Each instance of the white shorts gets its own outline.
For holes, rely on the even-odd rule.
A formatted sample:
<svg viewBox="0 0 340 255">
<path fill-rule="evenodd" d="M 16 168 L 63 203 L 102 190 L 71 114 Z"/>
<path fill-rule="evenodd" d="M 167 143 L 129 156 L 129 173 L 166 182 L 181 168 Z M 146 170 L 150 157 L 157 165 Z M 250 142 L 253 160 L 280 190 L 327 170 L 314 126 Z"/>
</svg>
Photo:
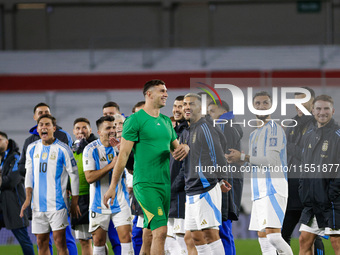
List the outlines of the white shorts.
<svg viewBox="0 0 340 255">
<path fill-rule="evenodd" d="M 33 211 L 32 218 L 32 233 L 35 234 L 41 234 L 48 233 L 52 230 L 53 231 L 64 229 L 69 225 L 68 221 L 68 217 L 67 208 L 66 210 L 65 208 L 57 211 L 47 212 L 41 212 Z"/>
<path fill-rule="evenodd" d="M 316 217 L 313 217 L 313 218 L 307 225 L 303 224 L 301 224 L 299 231 L 302 232 L 302 231 L 310 233 L 321 236 L 328 235 L 339 235 L 340 233 L 340 229 L 332 229 L 327 227 L 325 228 L 319 228 L 317 222 Z"/>
<path fill-rule="evenodd" d="M 176 236 L 176 234 L 185 234 L 185 220 L 180 218 L 170 218 L 168 219 L 167 230 L 167 235 L 175 238 Z"/>
<path fill-rule="evenodd" d="M 209 228 L 218 228 L 222 221 L 221 210 L 221 205 L 222 197 L 220 186 L 217 182 L 215 187 L 209 191 L 204 193 L 191 196 L 186 196 L 185 221 L 185 230 L 195 231 Z"/>
<path fill-rule="evenodd" d="M 136 226 L 139 228 L 144 228 L 144 215 L 138 215 L 137 222 Z"/>
<path fill-rule="evenodd" d="M 91 239 L 92 237 L 91 233 L 89 231 L 89 224 L 83 224 L 81 225 L 76 225 L 75 228 L 75 237 L 76 239 L 85 240 Z"/>
<path fill-rule="evenodd" d="M 282 226 L 286 210 L 287 204 L 287 198 L 277 194 L 267 196 L 254 201 L 253 200 L 249 230 L 265 232 L 265 228 L 282 228 Z"/>
<path fill-rule="evenodd" d="M 114 214 L 102 214 L 90 211 L 89 230 L 90 233 L 94 232 L 100 226 L 103 230 L 108 231 L 110 221 L 111 219 L 116 228 L 120 226 L 127 225 L 132 225 L 132 217 L 131 213 L 130 208 L 126 207 L 119 212 Z"/>
</svg>

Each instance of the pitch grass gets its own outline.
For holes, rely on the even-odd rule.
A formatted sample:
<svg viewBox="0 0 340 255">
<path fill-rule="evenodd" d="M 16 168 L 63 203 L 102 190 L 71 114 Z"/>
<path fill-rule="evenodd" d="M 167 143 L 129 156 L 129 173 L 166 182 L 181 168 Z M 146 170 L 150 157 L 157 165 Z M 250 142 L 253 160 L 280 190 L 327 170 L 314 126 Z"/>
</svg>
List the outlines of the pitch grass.
<svg viewBox="0 0 340 255">
<path fill-rule="evenodd" d="M 259 255 L 261 254 L 260 247 L 257 240 L 255 239 L 243 239 L 245 240 L 240 239 L 235 241 L 236 251 L 237 255 L 248 255 L 250 254 L 255 255 Z M 5 246 L 0 246 L 0 254 L 7 255 L 17 255 L 22 254 L 21 246 L 17 245 L 3 245 Z M 323 241 L 325 248 L 325 254 L 334 254 L 331 244 L 329 240 L 323 240 Z M 292 245 L 293 253 L 298 255 L 299 249 L 298 239 L 293 239 L 291 245 Z M 81 244 L 77 243 L 78 249 L 78 254 L 81 254 L 81 250 L 80 245 Z M 35 252 L 35 254 L 39 254 L 37 252 L 36 245 L 34 246 Z M 111 249 L 110 250 L 109 254 L 112 255 L 114 254 Z M 54 248 L 54 254 L 57 254 L 55 247 Z"/>
</svg>

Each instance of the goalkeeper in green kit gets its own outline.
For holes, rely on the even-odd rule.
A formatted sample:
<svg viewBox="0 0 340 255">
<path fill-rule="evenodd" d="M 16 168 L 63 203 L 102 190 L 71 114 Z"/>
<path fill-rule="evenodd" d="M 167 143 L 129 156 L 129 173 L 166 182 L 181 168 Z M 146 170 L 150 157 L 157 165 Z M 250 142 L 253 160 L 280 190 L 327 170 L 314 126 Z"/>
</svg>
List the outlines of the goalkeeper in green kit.
<svg viewBox="0 0 340 255">
<path fill-rule="evenodd" d="M 188 145 L 178 143 L 177 137 L 172 125 L 170 118 L 160 113 L 160 108 L 164 107 L 168 96 L 166 87 L 164 82 L 160 80 L 151 80 L 144 85 L 143 93 L 146 101 L 144 108 L 136 113 L 127 118 L 124 124 L 120 152 L 115 166 L 113 172 L 111 184 L 109 189 L 104 196 L 104 204 L 112 203 L 114 199 L 116 186 L 125 166 L 131 150 L 134 152 L 134 160 L 133 189 L 137 200 L 142 208 L 144 216 L 144 231 L 152 230 L 152 238 L 151 247 L 143 247 L 145 253 L 158 254 L 164 254 L 164 245 L 167 232 L 167 227 L 168 215 L 170 204 L 170 190 L 171 186 L 170 179 L 169 163 L 170 151 L 176 160 L 183 160 L 187 155 L 189 151 Z"/>
</svg>

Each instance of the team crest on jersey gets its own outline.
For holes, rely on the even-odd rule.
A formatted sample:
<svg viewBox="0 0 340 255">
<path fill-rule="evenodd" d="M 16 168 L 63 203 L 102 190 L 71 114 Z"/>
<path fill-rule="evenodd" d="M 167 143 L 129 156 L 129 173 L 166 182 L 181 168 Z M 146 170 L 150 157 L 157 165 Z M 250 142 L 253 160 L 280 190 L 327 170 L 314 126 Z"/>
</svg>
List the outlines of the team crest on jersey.
<svg viewBox="0 0 340 255">
<path fill-rule="evenodd" d="M 328 142 L 329 141 L 325 140 L 322 146 L 322 151 L 324 151 L 324 152 L 328 150 Z"/>
<path fill-rule="evenodd" d="M 195 143 L 197 134 L 195 133 L 197 132 L 195 132 L 192 137 L 192 143 Z"/>
<path fill-rule="evenodd" d="M 277 138 L 270 138 L 269 142 L 269 146 L 272 147 L 278 146 L 277 145 Z"/>
<path fill-rule="evenodd" d="M 42 154 L 42 158 L 43 160 L 47 159 L 48 154 L 46 152 Z"/>
<path fill-rule="evenodd" d="M 163 211 L 162 211 L 161 207 L 158 207 L 158 215 L 161 216 L 163 215 Z"/>
<path fill-rule="evenodd" d="M 51 160 L 55 160 L 56 158 L 56 153 L 54 150 L 51 154 L 50 158 Z"/>
<path fill-rule="evenodd" d="M 76 166 L 77 164 L 76 160 L 74 158 L 72 159 L 71 160 L 72 167 Z"/>
<path fill-rule="evenodd" d="M 302 136 L 303 135 L 306 133 L 307 129 L 307 127 L 305 127 L 302 132 Z"/>
<path fill-rule="evenodd" d="M 107 156 L 110 161 L 112 161 L 113 157 L 114 158 L 113 154 L 108 154 Z"/>
</svg>

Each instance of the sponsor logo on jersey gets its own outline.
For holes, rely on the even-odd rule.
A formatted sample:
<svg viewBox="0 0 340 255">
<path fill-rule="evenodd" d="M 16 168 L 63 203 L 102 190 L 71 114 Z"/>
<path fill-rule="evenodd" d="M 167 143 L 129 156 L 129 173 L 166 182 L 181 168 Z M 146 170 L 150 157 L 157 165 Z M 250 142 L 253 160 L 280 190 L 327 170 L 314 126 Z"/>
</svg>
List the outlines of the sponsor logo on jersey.
<svg viewBox="0 0 340 255">
<path fill-rule="evenodd" d="M 43 160 L 47 159 L 48 154 L 46 152 L 42 154 L 42 158 Z"/>
<path fill-rule="evenodd" d="M 263 224 L 264 225 L 266 225 L 266 219 L 264 219 Z"/>
<path fill-rule="evenodd" d="M 39 154 L 37 154 L 33 157 L 35 158 L 39 158 Z"/>
<path fill-rule="evenodd" d="M 102 161 L 106 161 L 106 158 L 104 156 L 99 160 Z"/>
<path fill-rule="evenodd" d="M 201 224 L 201 226 L 208 224 L 207 223 L 205 219 L 204 218 Z"/>
<path fill-rule="evenodd" d="M 158 207 L 158 215 L 161 216 L 163 215 L 163 211 L 162 211 L 161 207 Z"/>
<path fill-rule="evenodd" d="M 160 123 L 157 123 L 157 126 L 160 126 Z"/>
<path fill-rule="evenodd" d="M 310 143 L 308 147 L 309 149 L 312 148 Z"/>
</svg>

